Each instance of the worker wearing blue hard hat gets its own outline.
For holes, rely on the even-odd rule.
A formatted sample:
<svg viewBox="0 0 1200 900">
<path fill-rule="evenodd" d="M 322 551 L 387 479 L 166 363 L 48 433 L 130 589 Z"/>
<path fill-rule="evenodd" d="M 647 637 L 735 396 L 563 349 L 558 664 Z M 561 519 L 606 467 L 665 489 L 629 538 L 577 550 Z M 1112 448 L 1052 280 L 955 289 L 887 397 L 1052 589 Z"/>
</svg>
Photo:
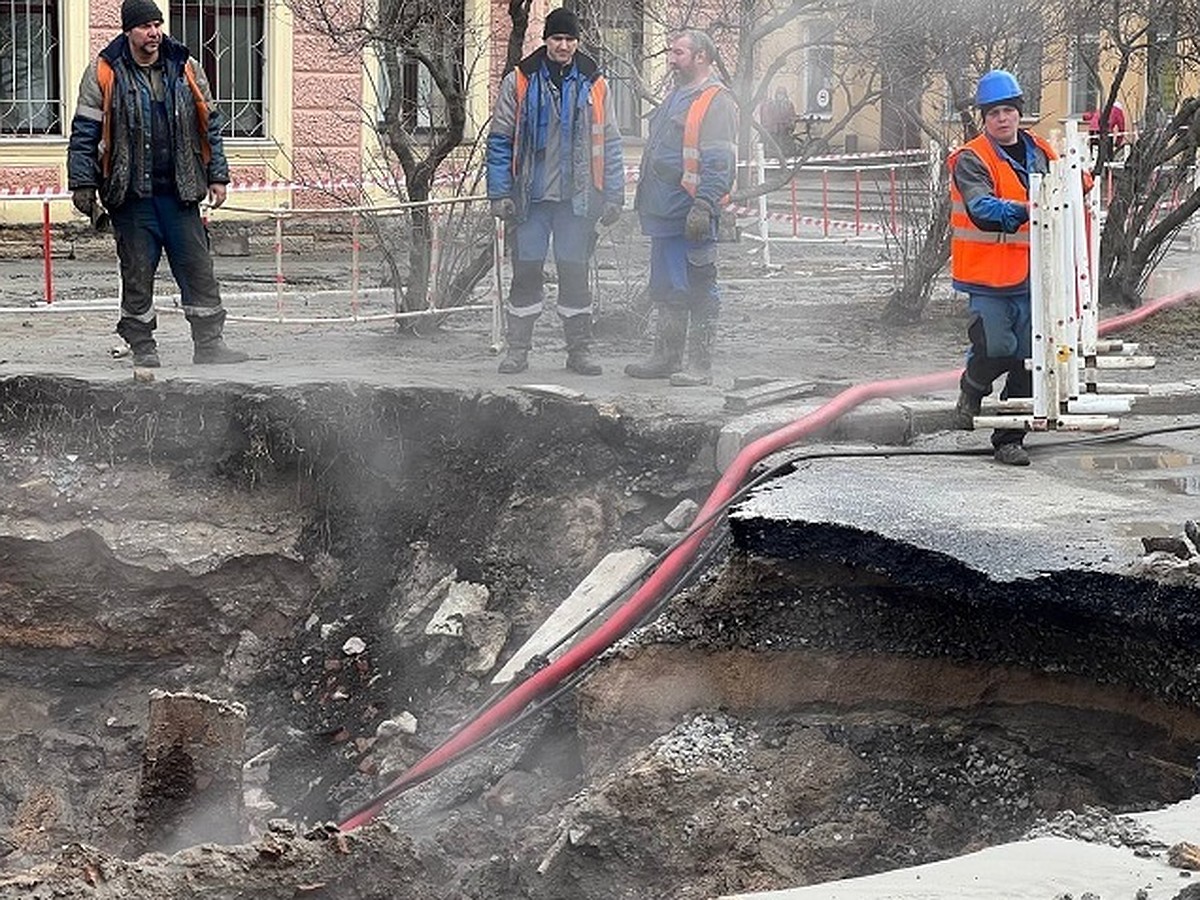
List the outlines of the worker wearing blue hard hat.
<svg viewBox="0 0 1200 900">
<path fill-rule="evenodd" d="M 959 427 L 972 428 L 983 398 L 992 392 L 994 381 L 1006 375 L 1001 397 L 1029 397 L 1032 393 L 1032 378 L 1024 363 L 1031 354 L 1032 336 L 1029 273 L 1029 174 L 1047 172 L 1056 152 L 1044 140 L 1019 126 L 1025 101 L 1017 78 L 1006 70 L 992 70 L 981 76 L 974 96 L 983 120 L 983 132 L 950 155 L 952 283 L 955 289 L 968 294 L 970 344 L 956 408 Z M 1023 445 L 1024 430 L 996 429 L 991 438 L 995 460 L 1010 465 L 1029 465 L 1029 456 Z"/>
</svg>

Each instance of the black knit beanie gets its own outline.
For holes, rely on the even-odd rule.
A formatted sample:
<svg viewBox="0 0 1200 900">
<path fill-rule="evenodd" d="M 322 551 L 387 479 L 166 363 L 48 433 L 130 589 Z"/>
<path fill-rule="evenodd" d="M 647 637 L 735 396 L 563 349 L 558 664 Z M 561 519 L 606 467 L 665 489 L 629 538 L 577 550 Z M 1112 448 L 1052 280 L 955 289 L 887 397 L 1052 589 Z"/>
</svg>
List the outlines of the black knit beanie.
<svg viewBox="0 0 1200 900">
<path fill-rule="evenodd" d="M 580 38 L 580 26 L 578 18 L 574 12 L 565 8 L 556 8 L 546 16 L 543 38 L 549 37 L 553 35 L 566 35 L 576 38 Z"/>
<path fill-rule="evenodd" d="M 125 33 L 138 26 L 153 21 L 163 21 L 163 15 L 160 9 L 153 0 L 124 0 L 121 9 L 122 29 Z"/>
<path fill-rule="evenodd" d="M 980 112 L 984 117 L 992 109 L 999 106 L 1011 106 L 1017 109 L 1018 113 L 1023 116 L 1024 114 L 1024 102 L 1023 97 L 1016 97 L 984 105 L 980 107 Z"/>
</svg>

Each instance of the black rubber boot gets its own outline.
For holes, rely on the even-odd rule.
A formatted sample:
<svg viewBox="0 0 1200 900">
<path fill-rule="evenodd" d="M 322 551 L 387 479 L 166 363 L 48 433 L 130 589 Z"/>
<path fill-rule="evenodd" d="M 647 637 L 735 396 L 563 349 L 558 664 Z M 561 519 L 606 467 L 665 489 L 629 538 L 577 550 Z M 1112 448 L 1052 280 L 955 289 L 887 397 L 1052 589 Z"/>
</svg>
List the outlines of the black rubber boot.
<svg viewBox="0 0 1200 900">
<path fill-rule="evenodd" d="M 516 374 L 528 370 L 528 355 L 532 345 L 532 337 L 537 315 L 517 316 L 510 312 L 506 316 L 506 352 L 498 367 L 499 374 Z"/>
<path fill-rule="evenodd" d="M 982 397 L 960 387 L 960 391 L 954 412 L 954 427 L 961 430 L 974 430 L 974 418 L 980 414 Z"/>
<path fill-rule="evenodd" d="M 657 308 L 658 312 L 654 352 L 648 359 L 626 365 L 624 372 L 629 376 L 638 379 L 668 379 L 672 374 L 681 371 L 684 348 L 688 325 L 688 310 L 682 306 L 659 304 Z"/>
<path fill-rule="evenodd" d="M 135 368 L 158 368 L 162 365 L 157 352 L 155 340 L 151 338 L 130 344 L 132 363 Z"/>
<path fill-rule="evenodd" d="M 592 326 L 590 313 L 567 316 L 562 318 L 567 350 L 566 368 L 575 373 L 587 376 L 597 376 L 603 373 L 602 367 L 591 355 Z"/>
<path fill-rule="evenodd" d="M 682 387 L 712 385 L 712 349 L 715 337 L 716 325 L 716 316 L 707 311 L 701 312 L 692 310 L 687 333 L 687 362 L 682 371 L 671 374 L 670 385 Z"/>
<path fill-rule="evenodd" d="M 209 338 L 195 342 L 193 358 L 194 364 L 208 365 L 213 364 L 234 364 L 244 362 L 250 359 L 249 354 L 243 351 L 232 349 L 225 344 L 222 337 L 219 335 L 214 338 Z"/>
</svg>

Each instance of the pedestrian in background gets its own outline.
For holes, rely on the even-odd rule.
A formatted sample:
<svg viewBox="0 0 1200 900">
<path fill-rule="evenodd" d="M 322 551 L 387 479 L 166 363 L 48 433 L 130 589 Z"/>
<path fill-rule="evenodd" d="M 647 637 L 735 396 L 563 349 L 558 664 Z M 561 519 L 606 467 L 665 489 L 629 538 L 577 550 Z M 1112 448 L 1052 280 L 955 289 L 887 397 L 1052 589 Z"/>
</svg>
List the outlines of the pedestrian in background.
<svg viewBox="0 0 1200 900">
<path fill-rule="evenodd" d="M 153 282 L 164 249 L 180 291 L 183 312 L 191 327 L 195 364 L 238 363 L 250 357 L 225 345 L 222 334 L 226 316 L 213 268 L 207 230 L 199 214 L 199 202 L 207 197 L 215 208 L 225 202 L 229 173 L 220 131 L 220 117 L 203 70 L 184 45 L 162 33 L 163 13 L 152 0 L 124 0 L 121 11 L 123 33 L 107 45 L 83 74 L 68 147 L 68 184 L 76 210 L 98 222 L 100 202 L 111 217 L 120 267 L 121 311 L 116 331 L 129 345 L 135 367 L 160 366 L 155 337 L 157 322 L 153 301 Z"/>
<path fill-rule="evenodd" d="M 579 50 L 580 26 L 575 13 L 561 7 L 550 12 L 544 26 L 544 46 L 525 58 L 502 81 L 487 142 L 487 186 L 493 214 L 508 223 L 513 273 L 506 309 L 506 353 L 498 368 L 503 375 L 526 371 L 535 323 L 543 308 L 543 267 L 552 241 L 559 287 L 557 307 L 563 326 L 567 350 L 566 369 L 584 375 L 601 375 L 602 368 L 591 355 L 593 305 L 588 278 L 589 260 L 594 249 L 597 223 L 609 226 L 617 221 L 624 203 L 624 169 L 621 137 L 609 88 L 594 59 Z"/>
<path fill-rule="evenodd" d="M 773 98 L 762 103 L 760 107 L 760 123 L 775 143 L 779 157 L 784 158 L 794 155 L 796 148 L 795 134 L 796 116 L 795 108 L 784 87 L 778 86 Z"/>
<path fill-rule="evenodd" d="M 672 38 L 667 58 L 676 85 L 652 115 L 641 164 L 635 202 L 643 233 L 651 238 L 649 293 L 658 316 L 654 351 L 649 359 L 626 366 L 626 374 L 637 379 L 666 379 L 679 386 L 710 384 L 712 380 L 712 354 L 720 300 L 716 282 L 717 232 L 720 211 L 734 183 L 736 167 L 736 106 L 732 96 L 712 72 L 717 50 L 711 38 L 701 31 L 687 30 Z M 686 343 L 686 372 L 683 364 Z"/>
<path fill-rule="evenodd" d="M 1029 223 L 1029 173 L 1047 173 L 1056 153 L 1046 141 L 1019 126 L 1024 96 L 1016 78 L 1005 70 L 993 70 L 981 76 L 975 98 L 983 120 L 984 132 L 950 154 L 952 285 L 968 295 L 970 345 L 956 409 L 959 428 L 972 429 L 983 398 L 991 393 L 996 379 L 1007 376 L 1001 397 L 1032 397 L 1032 375 L 1025 365 L 1032 352 Z M 1024 429 L 996 429 L 991 437 L 994 459 L 1004 464 L 1026 466 L 1031 460 L 1023 445 Z"/>
</svg>

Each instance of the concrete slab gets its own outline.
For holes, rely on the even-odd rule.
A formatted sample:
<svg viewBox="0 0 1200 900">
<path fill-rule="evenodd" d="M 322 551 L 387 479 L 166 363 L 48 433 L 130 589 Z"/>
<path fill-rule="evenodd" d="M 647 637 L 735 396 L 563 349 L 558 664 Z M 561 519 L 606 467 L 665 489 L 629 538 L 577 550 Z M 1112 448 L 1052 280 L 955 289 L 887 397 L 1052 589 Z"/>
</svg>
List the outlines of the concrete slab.
<svg viewBox="0 0 1200 900">
<path fill-rule="evenodd" d="M 898 455 L 885 458 L 840 458 L 803 462 L 796 472 L 760 488 L 731 514 L 735 520 L 751 521 L 762 545 L 748 548 L 770 554 L 770 542 L 787 532 L 791 541 L 808 526 L 838 526 L 865 534 L 885 535 L 887 541 L 952 558 L 994 579 L 1006 581 L 1064 571 L 1123 573 L 1143 555 L 1141 537 L 1181 534 L 1184 521 L 1197 517 L 1196 493 L 1200 492 L 1200 431 L 1183 431 L 1130 442 L 1076 442 L 1060 436 L 1034 436 L 1028 441 L 1035 464 L 1024 469 L 999 465 L 987 457 Z M 984 450 L 988 446 L 985 434 L 944 435 L 927 447 L 932 450 L 952 449 L 968 438 Z"/>
<path fill-rule="evenodd" d="M 785 890 L 726 896 L 723 900 L 902 900 L 1045 900 L 1066 895 L 1080 897 L 1089 891 L 1101 897 L 1137 897 L 1146 900 L 1170 900 L 1191 882 L 1166 862 L 1165 854 L 1150 857 L 1136 856 L 1133 847 L 1116 847 L 1056 837 L 1048 837 L 1006 844 L 945 861 L 863 877 Z M 1165 809 L 1131 815 L 1150 831 L 1146 838 L 1169 846 L 1183 840 L 1200 842 L 1200 795 Z"/>
<path fill-rule="evenodd" d="M 593 569 L 492 679 L 493 684 L 509 683 L 533 656 L 545 654 L 562 637 L 593 613 L 608 604 L 656 555 L 644 548 L 636 547 L 609 553 Z M 549 655 L 551 660 L 560 655 L 565 647 Z"/>
</svg>

